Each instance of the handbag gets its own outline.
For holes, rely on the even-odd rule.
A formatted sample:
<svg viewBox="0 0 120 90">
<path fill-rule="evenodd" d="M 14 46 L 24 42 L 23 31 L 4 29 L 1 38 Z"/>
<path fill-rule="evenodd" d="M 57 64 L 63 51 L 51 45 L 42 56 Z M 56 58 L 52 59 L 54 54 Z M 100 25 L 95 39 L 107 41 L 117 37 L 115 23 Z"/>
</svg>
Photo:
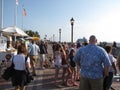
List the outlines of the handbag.
<svg viewBox="0 0 120 90">
<path fill-rule="evenodd" d="M 2 78 L 6 80 L 9 80 L 14 74 L 14 67 L 13 60 L 12 58 L 12 63 L 10 67 L 6 68 L 3 74 L 2 73 Z"/>
<path fill-rule="evenodd" d="M 31 75 L 29 74 L 31 73 L 26 73 L 26 79 L 27 83 L 29 83 L 33 80 L 34 80 L 33 76 Z"/>
<path fill-rule="evenodd" d="M 31 80 L 34 80 L 33 76 L 30 73 L 27 67 L 25 68 L 25 71 L 26 71 L 26 82 L 29 83 L 31 82 Z M 28 56 L 25 57 L 25 64 L 26 64 L 26 61 L 27 61 Z M 26 65 L 25 65 L 26 66 Z"/>
</svg>

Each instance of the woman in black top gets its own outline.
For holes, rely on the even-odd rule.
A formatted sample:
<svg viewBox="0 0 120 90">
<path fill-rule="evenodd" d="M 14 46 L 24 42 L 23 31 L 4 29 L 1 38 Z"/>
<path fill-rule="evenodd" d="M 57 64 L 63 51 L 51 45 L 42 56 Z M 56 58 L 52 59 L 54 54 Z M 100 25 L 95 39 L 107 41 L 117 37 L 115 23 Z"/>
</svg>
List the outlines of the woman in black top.
<svg viewBox="0 0 120 90">
<path fill-rule="evenodd" d="M 69 57 L 70 58 L 70 62 L 72 73 L 71 79 L 73 84 L 73 85 L 78 86 L 80 85 L 76 82 L 77 72 L 76 68 L 77 70 L 76 65 L 76 64 L 73 60 L 73 58 L 75 54 L 75 50 L 73 49 L 71 49 Z"/>
</svg>

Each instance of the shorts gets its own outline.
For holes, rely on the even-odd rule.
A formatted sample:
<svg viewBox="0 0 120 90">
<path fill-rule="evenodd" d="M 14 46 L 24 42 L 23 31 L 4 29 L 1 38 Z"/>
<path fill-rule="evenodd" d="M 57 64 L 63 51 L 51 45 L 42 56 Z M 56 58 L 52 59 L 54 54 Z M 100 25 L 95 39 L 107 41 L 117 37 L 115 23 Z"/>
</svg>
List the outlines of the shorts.
<svg viewBox="0 0 120 90">
<path fill-rule="evenodd" d="M 80 90 L 103 90 L 103 78 L 97 79 L 92 79 L 84 77 L 81 76 L 80 81 Z"/>
<path fill-rule="evenodd" d="M 63 68 L 67 68 L 69 66 L 66 64 L 61 66 L 63 66 Z"/>
<path fill-rule="evenodd" d="M 55 65 L 55 68 L 58 69 L 62 68 L 62 66 L 60 65 Z"/>
<path fill-rule="evenodd" d="M 36 55 L 31 55 L 30 57 L 30 61 L 31 65 L 35 65 L 38 58 L 38 56 Z"/>
<path fill-rule="evenodd" d="M 46 57 L 46 55 L 44 54 L 40 54 L 40 61 L 45 61 Z"/>
</svg>

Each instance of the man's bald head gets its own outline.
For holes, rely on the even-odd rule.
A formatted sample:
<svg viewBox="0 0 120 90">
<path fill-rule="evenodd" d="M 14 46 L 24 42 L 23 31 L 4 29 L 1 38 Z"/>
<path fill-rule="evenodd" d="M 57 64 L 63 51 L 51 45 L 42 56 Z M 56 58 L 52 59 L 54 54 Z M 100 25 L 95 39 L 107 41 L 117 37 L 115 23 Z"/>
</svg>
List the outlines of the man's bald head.
<svg viewBox="0 0 120 90">
<path fill-rule="evenodd" d="M 93 35 L 91 35 L 89 39 L 89 43 L 92 44 L 96 44 L 97 42 L 97 40 L 95 36 Z"/>
</svg>

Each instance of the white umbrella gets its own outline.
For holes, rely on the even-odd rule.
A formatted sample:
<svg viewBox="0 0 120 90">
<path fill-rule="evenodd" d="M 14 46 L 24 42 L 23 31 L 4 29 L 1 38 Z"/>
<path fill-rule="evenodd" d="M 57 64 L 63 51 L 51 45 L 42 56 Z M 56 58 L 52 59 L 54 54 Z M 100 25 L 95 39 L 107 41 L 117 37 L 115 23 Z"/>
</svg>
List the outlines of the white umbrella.
<svg viewBox="0 0 120 90">
<path fill-rule="evenodd" d="M 0 31 L 2 31 L 3 36 L 11 35 L 12 36 L 28 36 L 23 30 L 15 26 L 12 26 L 4 28 Z"/>
</svg>

